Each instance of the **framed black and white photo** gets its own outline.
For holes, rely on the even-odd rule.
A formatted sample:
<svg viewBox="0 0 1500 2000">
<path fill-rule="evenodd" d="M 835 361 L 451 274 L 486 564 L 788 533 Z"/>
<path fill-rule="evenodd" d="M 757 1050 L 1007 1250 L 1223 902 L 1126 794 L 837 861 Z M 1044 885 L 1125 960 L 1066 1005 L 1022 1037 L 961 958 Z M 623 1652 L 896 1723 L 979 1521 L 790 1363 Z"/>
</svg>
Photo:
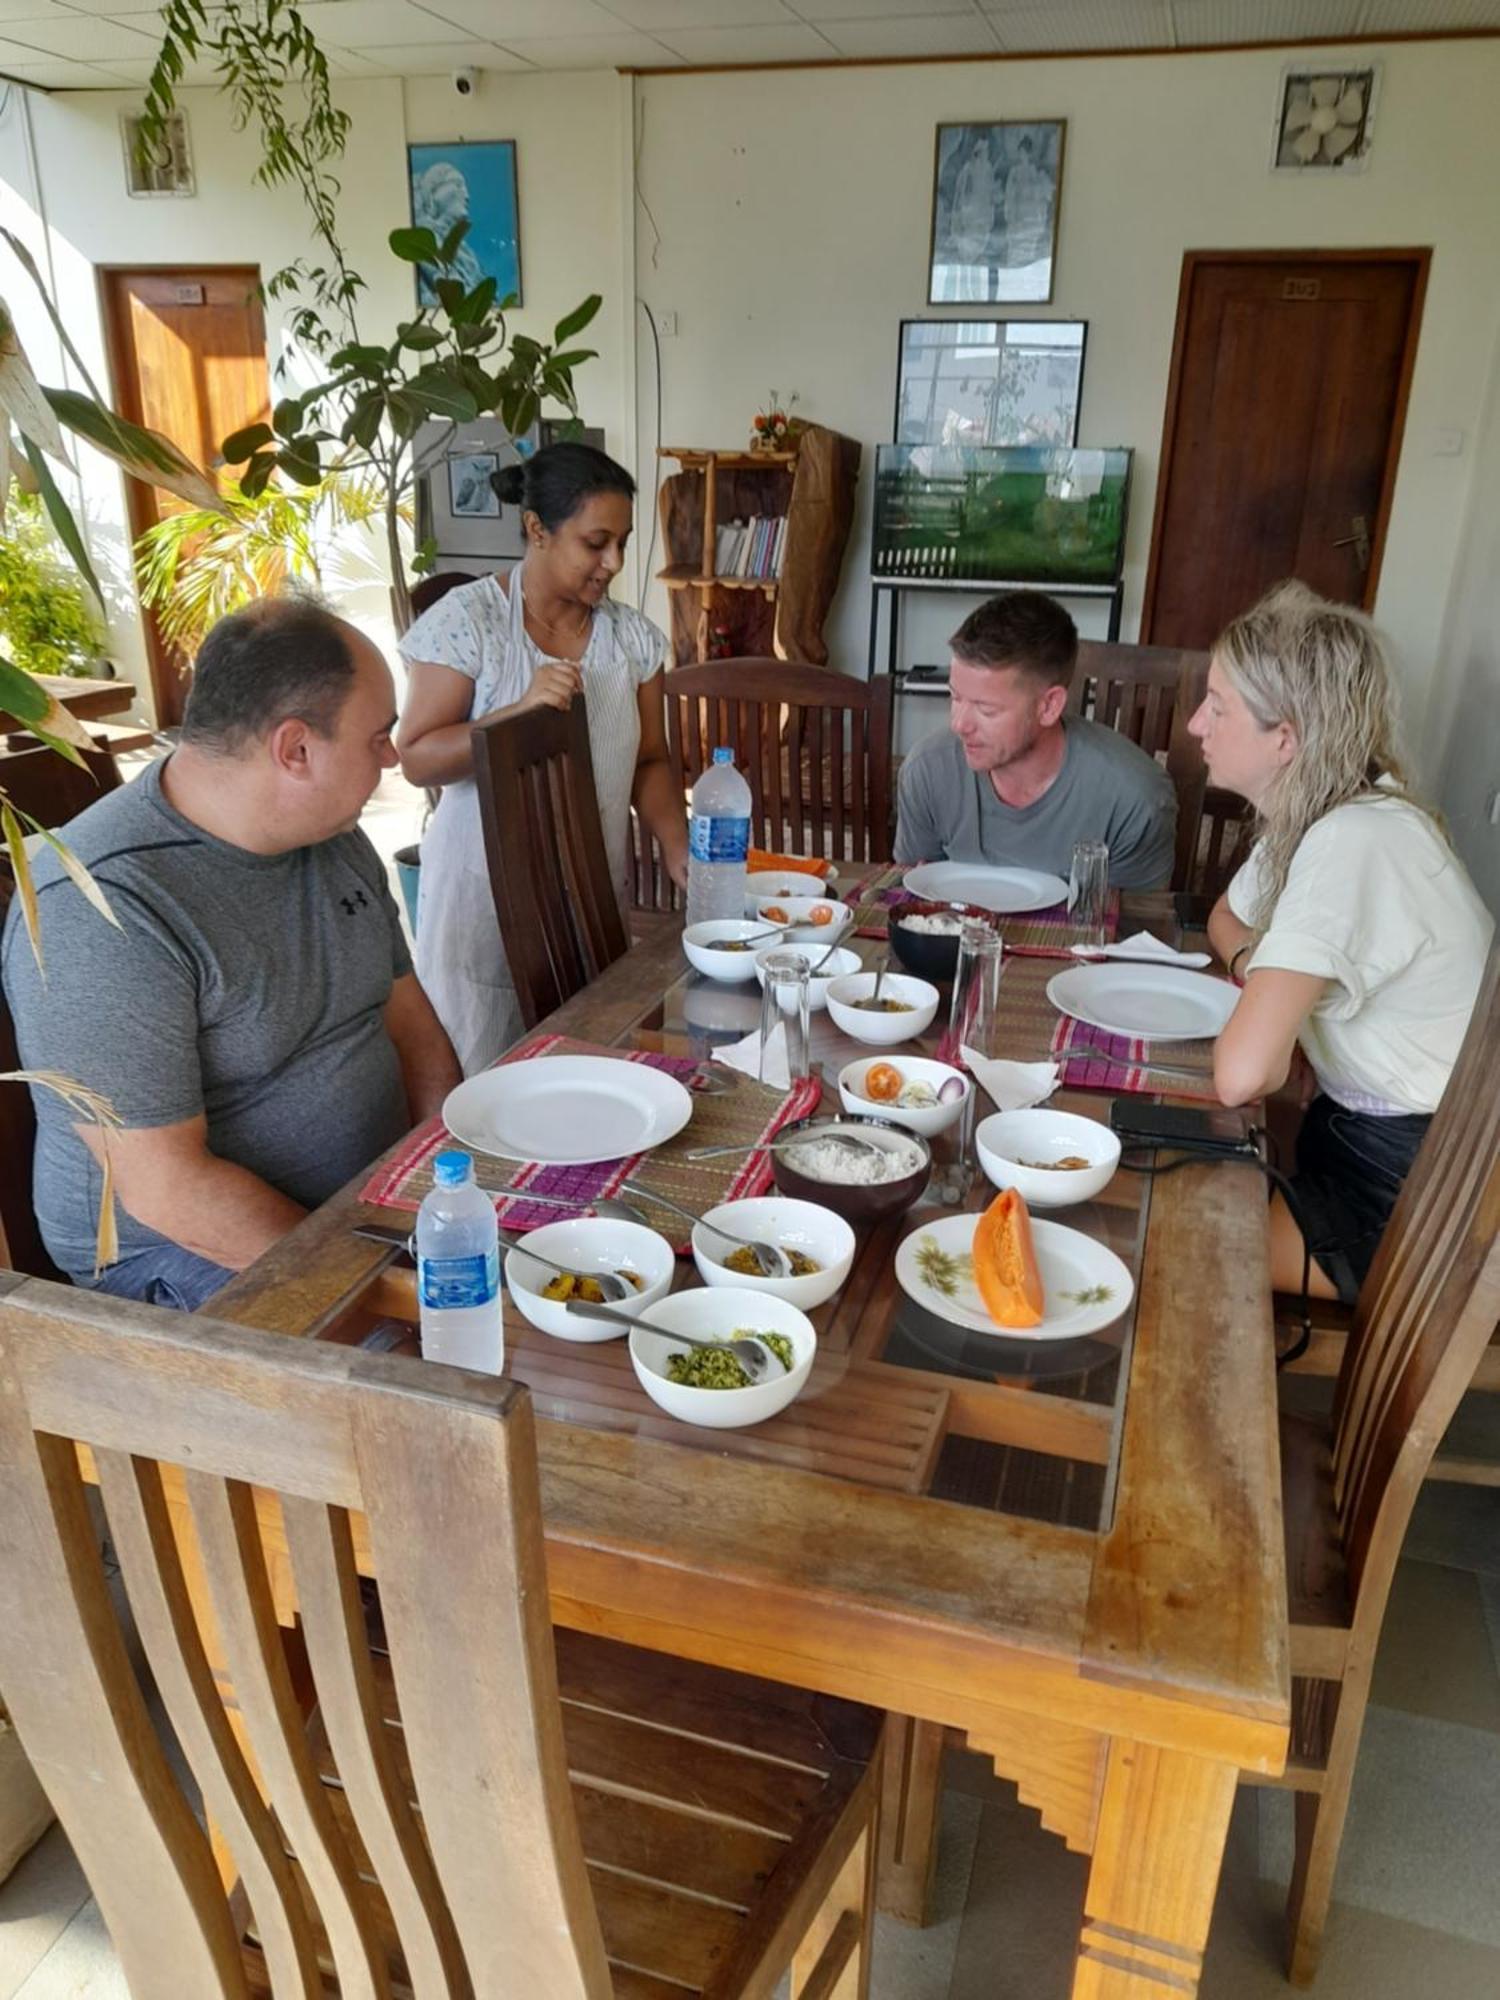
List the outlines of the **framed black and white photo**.
<svg viewBox="0 0 1500 2000">
<path fill-rule="evenodd" d="M 493 484 L 499 462 L 496 453 L 470 453 L 454 455 L 446 460 L 451 514 L 458 519 L 497 519 L 500 513 L 500 501 Z"/>
<path fill-rule="evenodd" d="M 1044 303 L 1052 298 L 1066 120 L 943 125 L 937 127 L 928 298 L 930 304 L 975 302 Z"/>
<path fill-rule="evenodd" d="M 1071 447 L 1077 443 L 1087 322 L 1070 320 L 912 320 L 901 322 L 894 441 L 903 445 L 1025 445 Z"/>
</svg>

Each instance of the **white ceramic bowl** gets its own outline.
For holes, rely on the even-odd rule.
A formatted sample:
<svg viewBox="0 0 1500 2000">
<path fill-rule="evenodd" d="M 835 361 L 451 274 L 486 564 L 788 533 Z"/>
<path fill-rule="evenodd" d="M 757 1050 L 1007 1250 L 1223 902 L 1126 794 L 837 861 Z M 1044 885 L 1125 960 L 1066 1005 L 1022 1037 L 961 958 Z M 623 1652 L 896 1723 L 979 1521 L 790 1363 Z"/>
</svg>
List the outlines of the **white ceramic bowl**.
<svg viewBox="0 0 1500 2000">
<path fill-rule="evenodd" d="M 837 947 L 831 953 L 821 971 L 809 981 L 809 1010 L 814 1012 L 826 1009 L 828 988 L 832 980 L 860 970 L 862 962 L 857 951 L 847 947 Z M 822 957 L 828 946 L 809 947 L 789 941 L 757 953 L 755 963 L 755 976 L 763 992 L 765 985 L 764 960 L 774 952 L 793 951 L 805 959 L 810 968 Z"/>
<path fill-rule="evenodd" d="M 643 1289 L 619 1303 L 618 1309 L 630 1314 L 653 1307 L 671 1288 L 675 1266 L 674 1248 L 663 1236 L 645 1226 L 621 1219 L 584 1217 L 551 1222 L 531 1231 L 505 1255 L 504 1280 L 521 1314 L 542 1332 L 572 1342 L 594 1343 L 621 1337 L 625 1329 L 568 1313 L 564 1302 L 544 1299 L 540 1293 L 555 1274 L 526 1256 L 527 1245 L 556 1264 L 583 1275 L 629 1268 L 645 1281 Z"/>
<path fill-rule="evenodd" d="M 786 1251 L 799 1250 L 822 1268 L 815 1273 L 789 1279 L 747 1275 L 728 1269 L 722 1259 L 734 1254 L 733 1246 L 700 1225 L 694 1227 L 691 1240 L 695 1261 L 706 1286 L 749 1289 L 786 1300 L 806 1312 L 832 1298 L 849 1275 L 855 1248 L 855 1233 L 846 1221 L 827 1207 L 785 1197 L 769 1196 L 724 1203 L 706 1212 L 704 1220 L 740 1237 L 774 1243 Z"/>
<path fill-rule="evenodd" d="M 754 915 L 759 902 L 767 898 L 818 898 L 824 896 L 826 885 L 821 878 L 808 874 L 771 871 L 758 871 L 747 876 L 745 909 L 747 916 Z"/>
<path fill-rule="evenodd" d="M 1079 1115 L 1040 1108 L 995 1113 L 978 1123 L 975 1136 L 977 1152 L 986 1177 L 999 1189 L 1015 1188 L 1032 1208 L 1060 1208 L 1091 1199 L 1107 1185 L 1117 1168 L 1122 1148 L 1118 1136 L 1102 1123 Z M 1089 1160 L 1087 1168 L 1061 1170 L 1022 1163 L 1053 1160 L 1076 1155 Z"/>
<path fill-rule="evenodd" d="M 724 983 L 747 982 L 755 976 L 756 944 L 742 953 L 712 949 L 712 940 L 738 940 L 748 942 L 764 935 L 765 925 L 750 919 L 715 919 L 688 926 L 682 934 L 683 951 L 695 969 L 709 978 Z"/>
<path fill-rule="evenodd" d="M 940 996 L 937 988 L 925 981 L 906 974 L 887 973 L 881 986 L 881 998 L 907 1002 L 907 1011 L 890 1013 L 863 1011 L 853 1003 L 873 995 L 878 975 L 872 971 L 844 976 L 830 985 L 827 1002 L 828 1010 L 835 1024 L 852 1038 L 870 1046 L 890 1047 L 924 1033 L 936 1016 Z M 880 1107 L 880 1115 L 885 1116 L 885 1107 Z"/>
<path fill-rule="evenodd" d="M 904 1055 L 894 1058 L 878 1056 L 857 1059 L 843 1068 L 837 1081 L 843 1109 L 856 1115 L 876 1115 L 928 1139 L 946 1130 L 958 1120 L 973 1084 L 965 1072 L 932 1059 Z M 951 1101 L 923 1107 L 904 1107 L 896 1103 L 872 1099 L 864 1093 L 864 1079 L 869 1070 L 881 1062 L 891 1062 L 906 1082 L 925 1082 L 935 1093 L 954 1078 L 963 1084 L 963 1092 Z"/>
<path fill-rule="evenodd" d="M 654 1324 L 668 1330 L 666 1336 L 637 1324 L 629 1333 L 629 1353 L 638 1379 L 649 1397 L 666 1413 L 685 1422 L 711 1428 L 738 1428 L 760 1423 L 784 1409 L 797 1397 L 808 1377 L 816 1351 L 816 1334 L 805 1313 L 787 1301 L 738 1286 L 681 1290 L 660 1301 L 649 1315 Z M 738 1329 L 782 1334 L 792 1342 L 794 1361 L 790 1372 L 777 1372 L 774 1364 L 762 1381 L 738 1390 L 704 1389 L 672 1382 L 665 1373 L 668 1356 L 680 1350 L 668 1335 L 675 1330 L 706 1340 L 731 1339 Z"/>
<path fill-rule="evenodd" d="M 850 926 L 854 913 L 846 903 L 825 898 L 758 896 L 754 899 L 756 914 L 764 926 L 784 924 L 793 926 L 784 942 L 809 942 L 821 939 L 826 948 Z M 783 912 L 782 916 L 771 916 L 772 911 Z"/>
</svg>

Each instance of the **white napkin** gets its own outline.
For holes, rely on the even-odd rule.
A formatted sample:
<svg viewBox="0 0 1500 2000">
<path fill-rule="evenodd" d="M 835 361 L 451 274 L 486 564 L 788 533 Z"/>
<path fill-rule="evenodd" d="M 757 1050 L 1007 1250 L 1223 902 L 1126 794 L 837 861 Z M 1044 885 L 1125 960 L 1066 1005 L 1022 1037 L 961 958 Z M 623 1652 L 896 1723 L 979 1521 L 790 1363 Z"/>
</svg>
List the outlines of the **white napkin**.
<svg viewBox="0 0 1500 2000">
<path fill-rule="evenodd" d="M 1057 1089 L 1060 1073 L 1058 1064 L 1050 1061 L 1024 1063 L 986 1058 L 965 1044 L 961 1049 L 961 1058 L 979 1086 L 987 1092 L 1000 1112 L 1029 1108 L 1042 1102 Z"/>
<path fill-rule="evenodd" d="M 772 1030 L 766 1053 L 764 1074 L 761 1073 L 761 1038 L 758 1029 L 737 1042 L 720 1047 L 714 1053 L 713 1059 L 771 1087 L 784 1090 L 790 1088 L 790 1077 L 785 1026 L 779 1023 Z"/>
<path fill-rule="evenodd" d="M 1212 954 L 1199 951 L 1185 952 L 1174 949 L 1144 930 L 1128 938 L 1103 946 L 1076 944 L 1071 947 L 1074 954 L 1085 957 L 1100 957 L 1149 962 L 1195 968 L 1207 967 L 1212 961 Z"/>
</svg>

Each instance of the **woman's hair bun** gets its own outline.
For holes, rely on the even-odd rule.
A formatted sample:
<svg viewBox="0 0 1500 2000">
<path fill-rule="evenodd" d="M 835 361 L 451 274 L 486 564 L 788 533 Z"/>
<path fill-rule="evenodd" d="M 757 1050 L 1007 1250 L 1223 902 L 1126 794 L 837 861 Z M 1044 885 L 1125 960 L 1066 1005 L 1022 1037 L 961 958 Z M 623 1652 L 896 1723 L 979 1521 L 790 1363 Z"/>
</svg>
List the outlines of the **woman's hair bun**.
<svg viewBox="0 0 1500 2000">
<path fill-rule="evenodd" d="M 502 467 L 490 475 L 490 482 L 494 491 L 501 502 L 508 505 L 520 505 L 525 489 L 525 472 L 522 463 L 513 463 Z"/>
</svg>

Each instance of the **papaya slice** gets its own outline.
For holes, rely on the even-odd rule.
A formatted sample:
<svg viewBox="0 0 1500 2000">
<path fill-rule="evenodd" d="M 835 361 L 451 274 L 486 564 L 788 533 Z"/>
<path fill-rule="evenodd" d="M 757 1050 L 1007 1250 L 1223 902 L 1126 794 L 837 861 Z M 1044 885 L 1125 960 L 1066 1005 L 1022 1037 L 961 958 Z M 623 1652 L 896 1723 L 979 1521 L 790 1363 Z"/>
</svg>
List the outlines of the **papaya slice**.
<svg viewBox="0 0 1500 2000">
<path fill-rule="evenodd" d="M 973 1238 L 972 1261 L 976 1284 L 988 1312 L 998 1326 L 1021 1329 L 1039 1325 L 1045 1312 L 1045 1296 L 1033 1240 L 1030 1217 L 1024 1198 L 1013 1189 L 1003 1190 L 982 1214 Z"/>
<path fill-rule="evenodd" d="M 830 864 L 824 860 L 760 850 L 752 847 L 747 855 L 747 870 L 748 874 L 767 873 L 797 874 L 827 877 Z"/>
</svg>

